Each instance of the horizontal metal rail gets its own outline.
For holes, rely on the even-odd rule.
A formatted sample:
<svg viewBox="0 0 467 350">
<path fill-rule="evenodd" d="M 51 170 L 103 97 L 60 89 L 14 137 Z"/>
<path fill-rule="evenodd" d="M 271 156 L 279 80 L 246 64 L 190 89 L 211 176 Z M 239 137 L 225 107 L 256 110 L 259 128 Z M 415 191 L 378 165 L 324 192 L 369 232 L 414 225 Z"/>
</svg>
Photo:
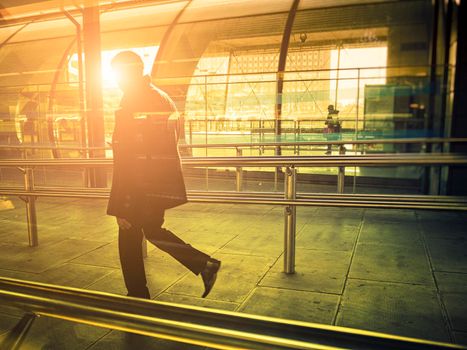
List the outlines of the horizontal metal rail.
<svg viewBox="0 0 467 350">
<path fill-rule="evenodd" d="M 339 140 L 329 141 L 325 140 L 284 142 L 266 142 L 244 143 L 222 143 L 200 144 L 178 144 L 179 148 L 243 148 L 266 147 L 275 147 L 279 146 L 283 147 L 323 145 L 340 145 L 347 144 L 358 145 L 381 144 L 423 144 L 446 143 L 467 143 L 467 138 L 396 138 L 394 139 L 375 139 Z M 0 145 L 0 149 L 14 149 L 23 150 L 27 149 L 60 150 L 77 150 L 81 151 L 94 150 L 110 150 L 112 147 L 91 147 L 69 146 L 43 145 Z"/>
<path fill-rule="evenodd" d="M 259 349 L 263 350 L 278 349 L 374 349 L 467 349 L 463 346 L 340 327 L 254 315 L 162 302 L 151 301 L 80 289 L 0 277 L 0 299 L 2 303 L 39 315 L 100 327 L 134 333 L 157 338 L 220 349 Z"/>
<path fill-rule="evenodd" d="M 181 159 L 182 165 L 200 166 L 247 167 L 285 167 L 290 166 L 327 167 L 350 166 L 388 166 L 411 165 L 436 166 L 447 165 L 467 165 L 467 155 L 463 154 L 450 154 L 440 153 L 420 154 L 402 154 L 351 155 L 321 156 L 254 156 L 232 157 L 185 157 Z M 114 163 L 112 159 L 72 159 L 12 159 L 0 160 L 0 167 L 4 167 L 8 166 L 19 167 L 52 166 L 82 166 L 87 167 L 106 166 L 110 166 Z"/>
<path fill-rule="evenodd" d="M 274 195 L 268 193 L 264 193 L 212 192 L 188 192 L 188 198 L 189 202 L 217 203 L 234 204 L 248 204 L 312 206 L 345 207 L 377 208 L 410 209 L 451 210 L 463 211 L 467 211 L 467 197 L 453 196 L 428 196 L 431 198 L 423 198 L 423 196 L 376 196 L 348 195 L 305 194 L 303 195 L 297 194 L 296 199 L 291 200 L 285 199 L 278 192 Z M 27 197 L 31 196 L 40 197 L 109 199 L 110 189 L 96 191 L 94 190 L 79 189 L 55 190 L 51 188 L 45 189 L 36 188 L 32 191 L 28 191 L 18 188 L 0 188 L 0 194 Z"/>
<path fill-rule="evenodd" d="M 296 211 L 296 206 L 358 207 L 363 208 L 386 208 L 446 210 L 467 211 L 467 206 L 464 198 L 453 198 L 446 200 L 439 198 L 432 201 L 418 198 L 401 197 L 397 199 L 385 197 L 333 196 L 324 197 L 319 195 L 297 196 L 295 183 L 297 178 L 296 167 L 304 166 L 311 167 L 336 166 L 343 169 L 347 166 L 382 166 L 417 165 L 421 166 L 458 165 L 467 166 L 467 156 L 462 154 L 405 154 L 401 155 L 387 154 L 385 155 L 347 156 L 267 157 L 221 157 L 183 158 L 182 162 L 184 166 L 225 167 L 237 167 L 237 173 L 242 172 L 241 167 L 285 167 L 284 178 L 284 190 L 283 197 L 257 194 L 250 196 L 240 193 L 239 179 L 237 175 L 237 185 L 238 195 L 203 193 L 190 193 L 188 199 L 192 202 L 279 205 L 284 206 L 284 215 L 288 224 L 284 226 L 285 237 L 290 237 L 284 245 L 288 251 L 293 252 Z M 33 170 L 35 166 L 96 167 L 102 166 L 109 167 L 113 164 L 112 159 L 73 159 L 39 160 L 14 159 L 14 160 L 0 160 L 0 167 L 5 166 L 16 167 L 24 173 L 24 186 L 22 190 L 10 188 L 0 188 L 0 194 L 18 196 L 25 201 L 28 226 L 29 246 L 38 246 L 38 235 L 35 202 L 37 197 L 90 198 L 108 198 L 110 192 L 102 190 L 92 192 L 75 189 L 39 189 L 35 187 Z M 284 255 L 285 273 L 294 273 L 294 253 Z M 338 177 L 344 184 L 343 172 Z"/>
</svg>

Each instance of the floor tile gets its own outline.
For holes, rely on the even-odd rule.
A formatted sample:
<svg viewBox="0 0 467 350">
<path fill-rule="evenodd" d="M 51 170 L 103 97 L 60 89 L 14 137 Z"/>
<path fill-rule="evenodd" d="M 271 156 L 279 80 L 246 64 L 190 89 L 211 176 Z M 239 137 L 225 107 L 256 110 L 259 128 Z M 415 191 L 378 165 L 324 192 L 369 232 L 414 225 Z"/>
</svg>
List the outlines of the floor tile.
<svg viewBox="0 0 467 350">
<path fill-rule="evenodd" d="M 447 310 L 448 316 L 451 322 L 452 327 L 454 331 L 467 332 L 467 293 L 445 293 L 442 295 L 442 299 Z"/>
<path fill-rule="evenodd" d="M 239 311 L 250 314 L 261 315 L 315 323 L 332 324 L 337 311 L 340 296 L 321 293 L 264 287 L 258 287 L 242 306 Z"/>
<path fill-rule="evenodd" d="M 236 303 L 197 297 L 191 296 L 174 294 L 170 293 L 163 293 L 159 295 L 153 300 L 174 303 L 179 304 L 196 306 L 217 309 L 221 310 L 234 311 L 238 308 L 240 304 Z"/>
<path fill-rule="evenodd" d="M 390 244 L 406 246 L 410 246 L 415 244 L 422 246 L 423 243 L 419 227 L 417 223 L 390 222 L 378 221 L 365 221 L 362 227 L 359 239 L 359 243 L 386 244 Z"/>
<path fill-rule="evenodd" d="M 456 240 L 434 239 L 429 239 L 427 242 L 428 249 L 433 263 L 434 269 L 436 271 L 452 272 L 467 273 L 467 240 Z"/>
<path fill-rule="evenodd" d="M 337 319 L 337 325 L 346 327 L 357 328 L 386 333 L 442 341 L 449 341 L 448 333 L 445 327 L 445 321 L 442 314 L 438 298 L 434 289 L 426 286 L 356 280 L 350 279 L 346 287 Z"/>
<path fill-rule="evenodd" d="M 57 243 L 35 247 L 8 245 L 0 244 L 0 251 L 9 251 L 8 255 L 0 254 L 0 267 L 7 269 L 14 269 L 25 272 L 33 272 L 38 273 L 57 265 L 69 261 L 90 251 L 97 249 L 103 245 L 103 243 L 86 240 L 67 239 Z"/>
<path fill-rule="evenodd" d="M 433 285 L 433 280 L 429 263 L 423 247 L 415 245 L 407 246 L 384 244 L 369 244 L 363 243 L 358 245 L 352 263 L 349 276 L 352 278 L 391 282 L 400 282 L 418 284 Z"/>
<path fill-rule="evenodd" d="M 284 265 L 282 256 L 260 282 L 260 286 L 291 289 L 340 294 L 343 289 L 351 256 L 349 252 L 342 252 L 301 249 L 297 249 L 296 255 L 295 274 L 287 274 L 283 273 Z"/>
<path fill-rule="evenodd" d="M 309 223 L 304 226 L 298 235 L 296 245 L 299 248 L 303 248 L 324 250 L 347 251 L 351 251 L 355 244 L 356 239 L 358 235 L 358 226 L 336 225 L 324 224 L 318 223 Z"/>
</svg>

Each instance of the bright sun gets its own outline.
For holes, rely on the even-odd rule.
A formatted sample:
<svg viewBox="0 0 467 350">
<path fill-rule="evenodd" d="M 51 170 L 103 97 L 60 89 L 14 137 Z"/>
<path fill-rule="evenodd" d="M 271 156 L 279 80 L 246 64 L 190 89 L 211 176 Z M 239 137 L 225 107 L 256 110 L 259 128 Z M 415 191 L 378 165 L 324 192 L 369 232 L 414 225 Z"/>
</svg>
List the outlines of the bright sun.
<svg viewBox="0 0 467 350">
<path fill-rule="evenodd" d="M 103 88 L 118 88 L 116 73 L 111 68 L 111 59 L 118 53 L 125 50 L 130 50 L 138 54 L 143 59 L 144 65 L 144 74 L 150 74 L 153 62 L 154 62 L 159 46 L 147 46 L 149 47 L 144 47 L 125 49 L 107 50 L 101 52 L 102 70 L 102 80 Z M 78 81 L 78 55 L 75 53 L 70 57 L 68 65 L 68 72 L 70 77 L 70 81 Z"/>
</svg>

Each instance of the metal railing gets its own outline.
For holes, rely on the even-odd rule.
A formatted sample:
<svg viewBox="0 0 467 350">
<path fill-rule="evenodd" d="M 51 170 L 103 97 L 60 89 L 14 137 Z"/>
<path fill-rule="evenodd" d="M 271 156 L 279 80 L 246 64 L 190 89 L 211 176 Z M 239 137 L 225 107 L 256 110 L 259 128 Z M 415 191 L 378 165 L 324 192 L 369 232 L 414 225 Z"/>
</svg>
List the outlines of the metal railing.
<svg viewBox="0 0 467 350">
<path fill-rule="evenodd" d="M 405 349 L 467 349 L 463 346 L 361 330 L 260 316 L 220 310 L 209 309 L 192 306 L 132 298 L 100 292 L 0 277 L 0 300 L 4 304 L 22 309 L 26 312 L 22 319 L 6 336 L 0 346 L 3 350 L 19 350 L 36 316 L 44 316 L 153 337 L 178 342 L 229 350 L 250 349 L 268 350 L 273 349 L 378 349 L 382 350 Z"/>
<path fill-rule="evenodd" d="M 177 145 L 180 148 L 231 148 L 235 149 L 269 147 L 287 147 L 302 146 L 325 145 L 364 145 L 387 144 L 432 144 L 455 143 L 467 143 L 467 138 L 422 137 L 416 138 L 393 138 L 377 139 L 373 138 L 343 139 L 330 141 L 326 140 L 279 142 L 268 142 L 234 143 L 182 144 Z M 32 149 L 55 150 L 77 150 L 82 152 L 95 150 L 110 150 L 112 147 L 94 147 L 70 146 L 64 145 L 58 146 L 50 144 L 32 145 L 23 144 L 21 145 L 0 145 L 0 150 L 5 149 L 27 150 Z"/>
<path fill-rule="evenodd" d="M 284 191 L 281 199 L 279 193 L 271 194 L 254 193 L 246 194 L 238 192 L 236 196 L 226 192 L 219 193 L 207 192 L 189 192 L 189 201 L 196 202 L 250 204 L 285 205 L 284 260 L 284 273 L 294 273 L 295 267 L 295 238 L 296 206 L 320 206 L 396 208 L 455 210 L 467 210 L 467 197 L 425 196 L 398 196 L 394 198 L 387 196 L 342 195 L 334 196 L 315 194 L 306 194 L 300 197 L 296 192 L 297 167 L 311 166 L 316 167 L 377 166 L 421 165 L 426 166 L 454 165 L 467 166 L 467 155 L 457 154 L 386 154 L 384 155 L 348 156 L 271 157 L 267 156 L 259 157 L 218 157 L 182 158 L 182 166 L 211 167 L 221 166 L 242 168 L 247 167 L 285 167 L 284 178 Z M 29 246 L 38 246 L 38 235 L 35 202 L 37 197 L 43 196 L 56 197 L 107 198 L 109 194 L 108 189 L 52 188 L 35 188 L 33 168 L 38 166 L 69 167 L 110 167 L 113 161 L 109 159 L 65 159 L 49 160 L 17 159 L 15 160 L 0 160 L 0 167 L 14 167 L 20 169 L 24 175 L 24 189 L 8 187 L 0 189 L 0 194 L 18 196 L 25 201 L 27 214 Z M 339 171 L 340 176 L 345 176 L 344 171 Z"/>
<path fill-rule="evenodd" d="M 260 157 L 266 149 L 286 149 L 292 146 L 296 155 L 300 155 L 300 147 L 313 146 L 323 146 L 334 145 L 339 147 L 339 155 L 345 155 L 347 151 L 346 145 L 358 146 L 373 145 L 385 145 L 389 144 L 398 145 L 419 144 L 425 147 L 430 144 L 438 144 L 467 143 L 467 138 L 449 138 L 434 137 L 430 138 L 407 138 L 385 139 L 368 139 L 321 141 L 283 142 L 232 143 L 192 144 L 179 144 L 180 151 L 196 149 L 206 149 L 206 157 L 207 155 L 207 149 L 235 149 L 237 158 L 244 156 L 244 149 L 258 149 Z M 20 151 L 23 159 L 28 159 L 28 154 L 27 150 L 51 150 L 54 152 L 61 151 L 79 151 L 83 156 L 83 158 L 89 158 L 89 152 L 107 150 L 111 150 L 111 147 L 92 147 L 70 146 L 43 145 L 39 146 L 35 145 L 0 145 L 0 151 L 11 149 Z M 345 167 L 338 167 L 338 172 L 337 193 L 344 193 L 345 177 Z M 243 168 L 236 166 L 237 191 L 241 191 L 243 184 Z M 278 175 L 276 170 L 274 181 L 274 189 L 277 190 L 278 186 Z M 84 174 L 84 179 L 89 179 L 89 174 Z M 208 183 L 208 172 L 206 172 L 206 183 Z M 356 180 L 356 172 L 354 175 L 354 189 Z M 353 151 L 356 155 L 359 151 L 358 149 Z M 363 147 L 360 151 L 364 153 Z"/>
</svg>

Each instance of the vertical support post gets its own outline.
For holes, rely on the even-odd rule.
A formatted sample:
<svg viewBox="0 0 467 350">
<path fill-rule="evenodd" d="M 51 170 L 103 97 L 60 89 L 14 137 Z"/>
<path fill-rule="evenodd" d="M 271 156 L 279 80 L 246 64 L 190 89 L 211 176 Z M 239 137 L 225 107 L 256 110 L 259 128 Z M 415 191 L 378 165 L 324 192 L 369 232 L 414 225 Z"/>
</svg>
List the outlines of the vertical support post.
<svg viewBox="0 0 467 350">
<path fill-rule="evenodd" d="M 242 167 L 236 167 L 236 190 L 237 192 L 241 192 L 243 187 L 243 171 Z M 243 154 L 241 147 L 236 149 L 237 153 L 237 157 L 242 157 L 242 153 Z"/>
<path fill-rule="evenodd" d="M 208 142 L 208 104 L 207 85 L 207 77 L 205 74 L 204 79 L 204 87 L 205 105 L 205 143 L 207 146 Z M 206 150 L 206 154 L 205 154 L 207 157 L 207 147 Z"/>
<path fill-rule="evenodd" d="M 297 155 L 300 155 L 300 149 L 301 133 L 301 121 L 299 120 L 297 121 L 298 133 L 298 140 L 297 151 Z"/>
<path fill-rule="evenodd" d="M 38 246 L 38 241 L 37 222 L 35 200 L 35 196 L 27 196 L 25 200 L 28 230 L 29 246 L 32 247 Z M 34 177 L 32 168 L 25 168 L 23 172 L 24 172 L 24 186 L 26 191 L 34 191 Z"/>
<path fill-rule="evenodd" d="M 190 143 L 192 146 L 193 142 L 193 139 L 192 120 L 190 119 L 188 120 L 189 126 L 189 135 Z"/>
<path fill-rule="evenodd" d="M 278 183 L 279 173 L 279 169 L 277 166 L 274 171 L 274 191 L 278 191 Z"/>
<path fill-rule="evenodd" d="M 84 71 L 83 56 L 83 51 L 81 33 L 82 33 L 81 24 L 67 11 L 63 10 L 63 12 L 68 19 L 75 25 L 76 29 L 76 41 L 77 45 L 78 65 L 78 74 L 79 104 L 80 126 L 80 144 L 82 148 L 81 153 L 82 151 L 83 158 L 89 158 L 89 150 L 87 146 L 87 132 L 86 119 L 85 100 L 84 79 L 83 75 Z M 90 168 L 85 168 L 83 172 L 83 183 L 85 187 L 89 186 L 91 181 L 90 178 Z"/>
<path fill-rule="evenodd" d="M 284 224 L 284 272 L 287 274 L 291 274 L 295 273 L 295 256 L 296 222 L 296 205 L 286 205 L 284 212 L 285 221 Z M 286 168 L 285 177 L 285 199 L 290 200 L 294 200 L 296 197 L 296 168 L 292 166 Z"/>
<path fill-rule="evenodd" d="M 360 68 L 358 68 L 357 73 L 357 87 L 356 106 L 356 112 L 355 131 L 355 140 L 359 139 L 358 138 L 358 133 L 359 115 L 359 108 L 360 90 Z M 356 146 L 357 145 L 354 145 L 354 149 Z"/>
<path fill-rule="evenodd" d="M 345 179 L 345 167 L 343 166 L 339 166 L 338 169 L 337 189 L 337 192 L 340 193 L 344 193 Z M 339 155 L 345 155 L 346 149 L 344 145 L 340 145 L 339 150 Z"/>
<path fill-rule="evenodd" d="M 147 241 L 145 237 L 143 235 L 142 246 L 142 254 L 143 258 L 147 258 L 148 254 L 147 253 Z"/>
<path fill-rule="evenodd" d="M 205 146 L 206 144 L 205 151 L 205 155 L 207 158 L 208 154 L 208 146 L 207 148 L 208 140 L 208 104 L 207 83 L 207 75 L 205 75 L 204 78 L 204 86 L 205 106 Z M 207 191 L 209 191 L 209 177 L 208 179 L 209 173 L 209 168 L 206 168 L 205 175 L 206 192 Z"/>
<path fill-rule="evenodd" d="M 294 155 L 298 154 L 297 153 L 297 138 L 298 140 L 297 135 L 298 133 L 297 128 L 297 124 L 298 126 L 297 120 L 295 120 L 293 121 L 294 137 Z"/>
<path fill-rule="evenodd" d="M 101 49 L 100 26 L 100 16 L 99 7 L 96 5 L 83 8 L 83 39 L 85 59 L 86 102 L 86 112 L 88 132 L 88 146 L 93 147 L 105 148 L 103 102 L 101 70 Z M 91 178 L 90 177 L 91 187 L 106 187 L 106 174 L 104 169 L 95 168 L 90 170 Z M 90 153 L 93 158 L 102 158 L 106 155 L 104 149 L 100 150 L 92 150 Z"/>
</svg>

